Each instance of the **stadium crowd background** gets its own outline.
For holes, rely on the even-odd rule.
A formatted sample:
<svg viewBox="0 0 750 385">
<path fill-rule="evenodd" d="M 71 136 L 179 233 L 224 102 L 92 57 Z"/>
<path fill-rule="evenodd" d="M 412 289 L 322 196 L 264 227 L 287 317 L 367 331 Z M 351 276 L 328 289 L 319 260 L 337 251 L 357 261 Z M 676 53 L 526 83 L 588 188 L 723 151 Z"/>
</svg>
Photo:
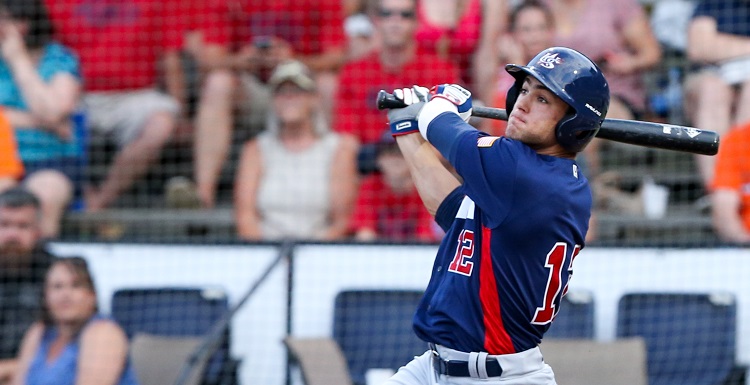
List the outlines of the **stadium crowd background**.
<svg viewBox="0 0 750 385">
<path fill-rule="evenodd" d="M 104 2 L 48 1 L 46 11 L 33 9 L 44 2 L 28 2 L 20 18 L 43 18 L 28 21 L 26 57 L 44 54 L 47 61 L 38 63 L 39 81 L 16 85 L 3 101 L 6 119 L 16 136 L 20 165 L 8 154 L 5 186 L 21 183 L 40 196 L 45 212 L 44 233 L 52 239 L 194 238 L 266 240 L 284 237 L 324 240 L 438 240 L 406 179 L 398 180 L 398 160 L 376 160 L 386 119 L 373 105 L 374 92 L 409 84 L 458 82 L 470 88 L 481 103 L 503 107 L 508 81 L 502 66 L 509 62 L 526 62 L 540 46 L 562 44 L 584 51 L 602 65 L 613 87 L 612 118 L 630 118 L 685 124 L 724 133 L 745 122 L 743 102 L 735 102 L 729 91 L 741 88 L 742 60 L 733 60 L 731 86 L 710 86 L 722 78 L 703 76 L 728 59 L 704 52 L 722 46 L 687 36 L 694 1 L 618 2 L 615 10 L 605 1 L 583 9 L 578 1 L 533 1 L 511 21 L 513 1 L 423 1 L 411 14 L 390 14 L 374 1 L 279 2 L 194 1 L 155 3 L 147 1 L 121 5 Z M 743 201 L 732 193 L 728 200 L 738 201 L 729 208 L 711 203 L 714 159 L 597 141 L 580 160 L 595 187 L 596 211 L 589 240 L 591 244 L 709 244 L 747 241 L 747 231 L 712 225 L 711 212 L 718 205 L 724 219 Z M 275 102 L 271 75 L 279 64 L 293 59 L 304 66 L 288 67 L 276 82 L 291 83 L 309 77 L 306 125 L 314 130 L 288 135 Z M 501 135 L 503 123 L 477 120 L 478 128 Z M 6 76 L 11 85 L 18 80 L 17 66 L 10 65 Z M 743 27 L 721 19 L 739 37 Z M 40 100 L 24 100 L 35 94 L 47 94 Z M 605 17 L 603 24 L 586 22 Z M 742 57 L 741 50 L 726 57 Z M 602 38 L 587 39 L 593 32 Z"/>
<path fill-rule="evenodd" d="M 476 102 L 502 108 L 509 83 L 503 68 L 506 63 L 524 63 L 544 47 L 561 44 L 580 50 L 600 64 L 612 86 L 613 104 L 609 118 L 637 119 L 694 126 L 722 133 L 721 154 L 714 158 L 599 141 L 578 159 L 593 185 L 595 204 L 588 244 L 594 248 L 652 247 L 725 249 L 750 243 L 750 184 L 747 134 L 750 129 L 750 5 L 742 1 L 700 0 L 295 0 L 0 0 L 0 190 L 22 195 L 19 186 L 39 199 L 38 244 L 133 243 L 184 245 L 265 245 L 283 241 L 435 245 L 443 235 L 422 206 L 404 162 L 387 131 L 385 113 L 374 108 L 375 93 L 415 84 L 461 83 L 473 92 Z M 477 119 L 471 124 L 493 134 L 502 135 L 504 123 Z M 0 230 L 14 226 L 4 218 L 0 199 Z"/>
</svg>

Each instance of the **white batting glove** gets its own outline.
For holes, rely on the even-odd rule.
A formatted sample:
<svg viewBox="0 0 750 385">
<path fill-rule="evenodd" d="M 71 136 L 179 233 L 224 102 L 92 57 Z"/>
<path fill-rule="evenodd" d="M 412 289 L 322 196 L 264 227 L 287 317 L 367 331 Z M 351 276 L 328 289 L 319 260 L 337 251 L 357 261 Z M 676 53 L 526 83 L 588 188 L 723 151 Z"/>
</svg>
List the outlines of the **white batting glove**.
<svg viewBox="0 0 750 385">
<path fill-rule="evenodd" d="M 426 87 L 413 86 L 415 87 L 398 89 L 394 90 L 393 95 L 407 106 L 403 108 L 391 109 L 388 111 L 389 125 L 393 136 L 405 135 L 419 131 L 418 124 L 418 115 L 427 100 L 429 96 L 429 91 Z"/>
<path fill-rule="evenodd" d="M 404 104 L 409 105 L 414 104 L 420 102 L 424 102 L 428 101 L 430 96 L 430 92 L 428 88 L 415 85 L 410 88 L 403 88 L 394 90 L 393 95 L 398 99 L 404 102 Z"/>
</svg>

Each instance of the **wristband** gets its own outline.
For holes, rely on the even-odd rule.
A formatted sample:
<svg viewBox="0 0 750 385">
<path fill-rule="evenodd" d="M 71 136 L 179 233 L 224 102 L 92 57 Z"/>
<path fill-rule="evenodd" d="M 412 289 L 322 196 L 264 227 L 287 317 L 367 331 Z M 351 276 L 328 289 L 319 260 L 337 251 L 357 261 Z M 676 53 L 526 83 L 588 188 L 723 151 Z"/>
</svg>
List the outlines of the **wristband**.
<svg viewBox="0 0 750 385">
<path fill-rule="evenodd" d="M 400 120 L 402 121 L 391 122 L 389 125 L 392 136 L 399 136 L 419 132 L 419 128 L 417 120 Z"/>
</svg>

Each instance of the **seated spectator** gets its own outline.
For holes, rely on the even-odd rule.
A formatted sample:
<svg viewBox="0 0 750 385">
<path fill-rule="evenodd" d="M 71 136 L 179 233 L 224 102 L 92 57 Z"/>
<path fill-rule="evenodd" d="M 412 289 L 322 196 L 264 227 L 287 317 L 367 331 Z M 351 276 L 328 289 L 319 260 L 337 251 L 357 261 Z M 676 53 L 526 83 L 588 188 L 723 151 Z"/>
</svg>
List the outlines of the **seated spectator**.
<svg viewBox="0 0 750 385">
<path fill-rule="evenodd" d="M 5 115 L 4 111 L 0 111 L 0 192 L 4 191 L 16 185 L 18 180 L 22 177 L 24 172 L 23 165 L 19 156 L 15 136 L 12 128 Z"/>
<path fill-rule="evenodd" d="M 477 99 L 488 102 L 492 100 L 493 91 L 492 80 L 495 76 L 494 69 L 498 67 L 496 42 L 506 28 L 507 0 L 418 0 L 417 18 L 419 25 L 415 36 L 421 51 L 434 53 L 443 59 L 449 60 L 459 67 L 461 82 L 471 88 Z"/>
<path fill-rule="evenodd" d="M 268 125 L 264 132 L 244 145 L 235 182 L 235 217 L 240 238 L 251 240 L 269 240 L 285 238 L 323 240 L 343 239 L 349 229 L 349 221 L 357 189 L 356 170 L 356 142 L 351 138 L 331 132 L 320 111 L 319 98 L 312 75 L 301 62 L 291 61 L 279 65 L 268 81 L 272 91 L 272 107 Z"/>
<path fill-rule="evenodd" d="M 347 48 L 348 52 L 347 59 L 349 61 L 360 59 L 375 50 L 379 44 L 379 37 L 375 32 L 371 16 L 371 10 L 367 9 L 366 2 L 358 0 L 357 4 L 349 4 L 344 23 L 344 28 L 347 39 Z"/>
<path fill-rule="evenodd" d="M 688 26 L 688 41 L 687 50 L 688 58 L 701 68 L 688 76 L 685 82 L 685 95 L 686 111 L 693 126 L 700 128 L 713 130 L 721 134 L 727 133 L 730 127 L 750 121 L 750 22 L 750 3 L 742 0 L 703 0 L 698 2 L 692 18 Z M 712 183 L 716 158 L 709 156 L 697 156 L 698 165 L 704 186 L 708 188 Z"/>
<path fill-rule="evenodd" d="M 235 2 L 206 1 L 208 16 L 198 28 L 203 34 L 202 46 L 197 54 L 197 59 L 205 74 L 195 120 L 194 158 L 195 166 L 194 175 L 198 197 L 204 207 L 214 207 L 221 171 L 230 153 L 235 126 L 245 137 L 251 138 L 263 128 L 271 97 L 268 82 L 270 74 L 280 62 L 291 59 L 300 61 L 313 71 L 321 99 L 321 110 L 327 113 L 331 107 L 338 71 L 346 57 L 346 38 L 344 34 L 342 0 L 308 0 L 279 2 L 263 0 L 243 0 Z M 210 20 L 219 20 L 219 25 L 230 26 L 218 29 Z"/>
<path fill-rule="evenodd" d="M 173 135 L 180 107 L 173 97 L 157 90 L 157 70 L 160 59 L 173 43 L 161 37 L 171 36 L 165 29 L 170 16 L 164 12 L 161 2 L 150 0 L 134 0 L 126 2 L 108 1 L 106 3 L 86 0 L 46 0 L 60 41 L 74 50 L 80 56 L 85 82 L 84 104 L 88 125 L 93 133 L 112 139 L 119 149 L 101 183 L 85 189 L 85 209 L 94 212 L 109 207 L 138 180 L 144 176 L 152 165 L 159 160 L 163 149 Z M 93 162 L 104 162 L 104 159 L 91 157 Z"/>
<path fill-rule="evenodd" d="M 378 144 L 376 160 L 379 172 L 369 175 L 362 181 L 356 203 L 352 221 L 355 239 L 361 241 L 383 240 L 388 241 L 437 241 L 439 228 L 435 223 L 433 218 L 423 204 L 410 173 L 408 165 L 391 134 L 388 130 Z"/>
<path fill-rule="evenodd" d="M 15 187 L 0 193 L 0 303 L 2 307 L 0 314 L 0 384 L 6 384 L 18 368 L 16 359 L 24 332 L 32 325 L 40 309 L 38 298 L 41 298 L 45 274 L 54 257 L 46 251 L 41 239 L 41 205 L 38 199 L 26 189 Z"/>
<path fill-rule="evenodd" d="M 712 217 L 714 228 L 718 236 L 725 242 L 744 244 L 750 244 L 750 123 L 746 123 L 734 128 L 722 138 L 721 146 L 716 161 L 715 175 L 711 188 Z"/>
<path fill-rule="evenodd" d="M 69 49 L 53 41 L 53 29 L 46 9 L 41 0 L 7 0 L 0 6 L 0 10 L 6 18 L 0 23 L 0 41 L 2 45 L 0 65 L 0 103 L 4 108 L 4 113 L 14 130 L 20 156 L 25 168 L 24 185 L 40 198 L 43 212 L 42 232 L 45 237 L 58 236 L 61 219 L 72 198 L 81 192 L 82 175 L 81 148 L 74 130 L 71 116 L 80 102 L 81 82 L 78 60 Z"/>
<path fill-rule="evenodd" d="M 555 16 L 556 39 L 553 44 L 573 48 L 583 53 L 593 60 L 602 70 L 608 82 L 611 94 L 610 105 L 606 118 L 633 119 L 641 118 L 646 111 L 646 91 L 642 80 L 645 71 L 658 64 L 661 58 L 661 49 L 651 29 L 648 18 L 641 4 L 636 0 L 611 1 L 607 0 L 545 0 Z M 600 148 L 600 140 L 594 139 L 584 152 L 590 178 L 601 173 Z"/>
<path fill-rule="evenodd" d="M 68 385 L 96 383 L 126 385 L 137 385 L 137 380 L 128 359 L 128 340 L 123 330 L 114 321 L 98 315 L 97 297 L 93 280 L 85 259 L 78 257 L 56 259 L 52 264 L 45 277 L 42 313 L 41 319 L 32 325 L 24 336 L 19 357 L 18 370 L 11 384 L 18 385 L 41 385 L 45 384 Z"/>
<path fill-rule="evenodd" d="M 412 85 L 429 85 L 460 82 L 456 65 L 431 53 L 417 54 L 417 43 L 415 37 L 417 26 L 417 0 L 378 0 L 376 6 L 373 21 L 381 42 L 379 49 L 359 60 L 348 63 L 343 67 L 340 76 L 334 111 L 334 127 L 337 132 L 352 135 L 363 145 L 359 161 L 359 171 L 364 174 L 374 171 L 375 144 L 380 140 L 386 113 L 376 108 L 375 101 L 378 90 L 391 90 Z"/>
<path fill-rule="evenodd" d="M 554 17 L 548 7 L 539 0 L 525 0 L 512 9 L 509 19 L 509 31 L 498 40 L 498 46 L 500 61 L 500 66 L 498 70 L 498 80 L 493 105 L 504 108 L 508 90 L 514 85 L 515 78 L 505 71 L 504 66 L 509 63 L 520 64 L 527 64 L 536 54 L 553 45 L 554 31 Z M 500 120 L 491 120 L 491 134 L 496 135 L 504 135 L 506 122 Z"/>
</svg>

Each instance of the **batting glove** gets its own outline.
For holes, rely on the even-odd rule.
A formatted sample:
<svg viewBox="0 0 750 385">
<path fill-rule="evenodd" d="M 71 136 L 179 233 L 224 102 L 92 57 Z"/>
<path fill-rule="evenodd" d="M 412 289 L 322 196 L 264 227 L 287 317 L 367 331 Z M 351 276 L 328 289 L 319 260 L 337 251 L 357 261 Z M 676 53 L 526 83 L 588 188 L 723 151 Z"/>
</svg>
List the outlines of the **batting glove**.
<svg viewBox="0 0 750 385">
<path fill-rule="evenodd" d="M 429 97 L 429 91 L 426 87 L 414 86 L 415 87 L 398 89 L 394 90 L 393 95 L 398 99 L 404 102 L 408 106 L 401 108 L 388 110 L 388 116 L 391 133 L 394 137 L 420 131 L 417 122 L 419 113 Z"/>
<path fill-rule="evenodd" d="M 470 121 L 472 110 L 472 99 L 471 92 L 459 85 L 455 84 L 443 84 L 432 87 L 430 94 L 431 98 L 442 98 L 447 100 L 457 106 L 459 116 L 466 122 Z"/>
</svg>

